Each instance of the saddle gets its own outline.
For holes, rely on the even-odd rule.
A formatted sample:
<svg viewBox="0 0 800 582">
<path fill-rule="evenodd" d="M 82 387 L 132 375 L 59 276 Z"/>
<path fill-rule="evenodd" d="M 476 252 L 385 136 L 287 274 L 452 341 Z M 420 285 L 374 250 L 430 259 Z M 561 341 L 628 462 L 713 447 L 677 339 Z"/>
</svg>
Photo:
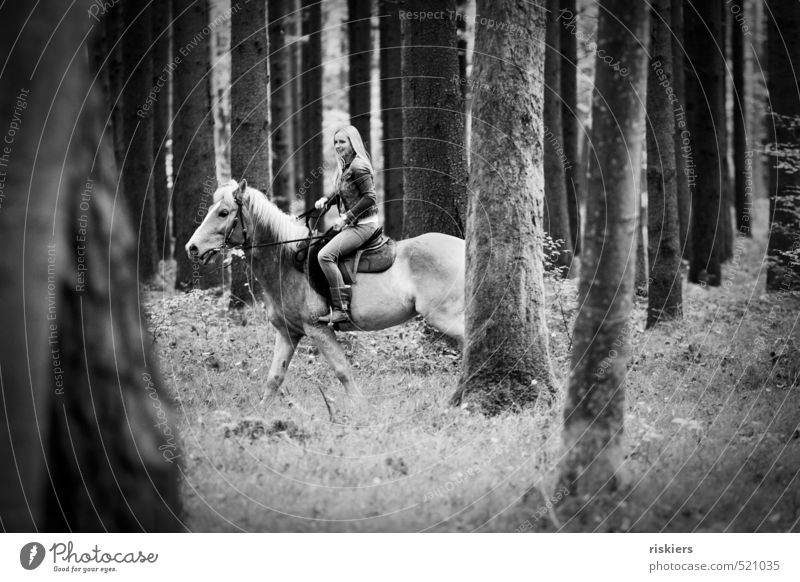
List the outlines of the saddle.
<svg viewBox="0 0 800 582">
<path fill-rule="evenodd" d="M 357 273 L 376 273 L 388 270 L 393 264 L 396 257 L 396 242 L 383 234 L 383 230 L 381 226 L 367 241 L 353 253 L 340 258 L 337 264 L 346 285 L 353 285 L 357 283 Z M 306 273 L 313 290 L 330 300 L 330 291 L 328 282 L 317 259 L 319 252 L 337 233 L 329 232 L 329 236 L 313 241 L 309 244 L 303 243 L 294 254 L 294 266 L 298 271 Z"/>
</svg>

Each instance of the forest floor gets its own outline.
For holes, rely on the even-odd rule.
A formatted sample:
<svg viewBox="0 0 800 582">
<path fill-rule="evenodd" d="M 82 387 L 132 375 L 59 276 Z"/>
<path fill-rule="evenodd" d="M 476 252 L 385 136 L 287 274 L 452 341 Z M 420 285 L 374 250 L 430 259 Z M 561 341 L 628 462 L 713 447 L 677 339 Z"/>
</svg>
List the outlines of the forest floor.
<svg viewBox="0 0 800 582">
<path fill-rule="evenodd" d="M 561 494 L 554 490 L 555 472 L 563 451 L 560 438 L 562 401 L 488 419 L 447 405 L 459 376 L 460 354 L 419 321 L 372 334 L 339 333 L 368 404 L 350 413 L 347 423 L 331 422 L 320 389 L 335 401 L 341 396 L 340 386 L 329 366 L 310 343 L 302 341 L 284 384 L 295 405 L 279 402 L 266 411 L 260 403 L 275 336 L 262 307 L 249 307 L 239 313 L 228 312 L 228 298 L 209 292 L 180 293 L 153 289 L 147 295 L 148 321 L 168 390 L 173 397 L 182 439 L 186 524 L 191 531 L 554 531 L 571 525 L 558 523 L 550 507 Z M 737 239 L 735 260 L 725 266 L 723 287 L 707 289 L 684 285 L 684 320 L 644 331 L 646 299 L 637 299 L 633 317 L 632 350 L 626 386 L 625 464 L 631 483 L 619 496 L 613 517 L 590 528 L 599 531 L 800 531 L 800 368 L 799 297 L 792 293 L 765 293 L 764 239 Z M 547 281 L 552 358 L 559 380 L 564 383 L 569 369 L 570 330 L 575 313 L 576 280 Z"/>
</svg>

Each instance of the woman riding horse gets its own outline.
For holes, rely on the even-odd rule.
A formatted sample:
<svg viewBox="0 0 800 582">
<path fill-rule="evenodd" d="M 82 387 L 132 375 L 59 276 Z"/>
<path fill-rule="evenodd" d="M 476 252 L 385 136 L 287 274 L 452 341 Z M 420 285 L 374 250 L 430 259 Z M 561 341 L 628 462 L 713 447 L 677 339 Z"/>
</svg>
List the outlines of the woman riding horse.
<svg viewBox="0 0 800 582">
<path fill-rule="evenodd" d="M 351 288 L 345 284 L 338 266 L 339 259 L 355 251 L 367 241 L 380 227 L 373 175 L 373 171 L 370 159 L 358 130 L 351 124 L 338 130 L 334 135 L 334 146 L 337 156 L 337 168 L 334 193 L 330 200 L 336 200 L 340 216 L 334 226 L 339 233 L 319 251 L 318 260 L 329 284 L 332 310 L 331 314 L 319 318 L 320 323 L 342 323 L 349 320 Z M 329 198 L 323 196 L 315 204 L 316 209 L 321 209 L 329 202 Z"/>
</svg>

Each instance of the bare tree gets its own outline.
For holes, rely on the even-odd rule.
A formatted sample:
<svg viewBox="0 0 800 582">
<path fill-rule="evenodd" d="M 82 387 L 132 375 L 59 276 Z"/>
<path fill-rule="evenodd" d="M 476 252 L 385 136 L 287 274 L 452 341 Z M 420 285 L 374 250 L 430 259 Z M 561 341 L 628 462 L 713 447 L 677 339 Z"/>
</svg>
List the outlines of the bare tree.
<svg viewBox="0 0 800 582">
<path fill-rule="evenodd" d="M 246 177 L 249 185 L 269 195 L 272 176 L 270 137 L 271 121 L 269 64 L 268 57 L 270 50 L 266 28 L 267 17 L 265 0 L 254 0 L 242 6 L 231 14 L 231 110 L 232 124 L 231 147 L 231 172 L 234 179 L 239 180 Z"/>
<path fill-rule="evenodd" d="M 420 21 L 406 18 L 401 21 L 403 40 L 403 74 L 404 198 L 404 235 L 409 237 L 432 231 L 463 237 L 467 172 L 465 142 L 464 106 L 459 74 L 457 23 L 455 17 Z M 408 0 L 405 5 L 408 12 L 423 12 L 429 10 L 429 3 L 424 0 Z M 445 0 L 438 5 L 444 14 L 456 13 L 456 0 Z"/>
<path fill-rule="evenodd" d="M 153 113 L 150 99 L 153 55 L 151 51 L 152 33 L 152 5 L 141 6 L 137 3 L 126 2 L 121 6 L 125 28 L 122 39 L 124 79 L 122 87 L 123 95 L 123 130 L 126 152 L 121 168 L 125 195 L 134 217 L 138 241 L 138 271 L 141 281 L 146 281 L 157 273 L 158 252 L 156 243 L 155 194 L 153 187 Z"/>
<path fill-rule="evenodd" d="M 573 241 L 570 224 L 565 166 L 566 162 L 562 125 L 561 81 L 562 75 L 561 71 L 560 40 L 559 0 L 547 0 L 548 15 L 545 47 L 545 66 L 544 79 L 545 83 L 544 106 L 544 158 L 545 196 L 544 230 L 559 247 L 557 264 L 562 267 L 569 267 L 572 259 Z"/>
<path fill-rule="evenodd" d="M 718 18 L 719 36 L 716 42 L 721 55 L 717 62 L 719 83 L 718 100 L 716 108 L 719 112 L 720 122 L 717 128 L 717 139 L 719 143 L 720 156 L 720 200 L 721 206 L 719 216 L 720 231 L 719 235 L 720 261 L 724 263 L 733 257 L 734 237 L 734 227 L 731 219 L 734 202 L 734 198 L 731 165 L 729 160 L 730 148 L 730 139 L 728 129 L 727 103 L 730 84 L 728 80 L 728 36 L 730 11 L 725 2 L 719 1 L 719 7 L 720 13 Z"/>
<path fill-rule="evenodd" d="M 800 88 L 797 82 L 800 72 L 800 4 L 793 2 L 783 2 L 770 0 L 766 3 L 767 23 L 767 48 L 769 105 L 768 128 L 772 166 L 770 170 L 770 214 L 771 218 L 768 247 L 767 289 L 772 290 L 800 289 L 800 182 L 800 159 L 797 154 L 800 143 Z"/>
<path fill-rule="evenodd" d="M 401 26 L 398 11 L 398 0 L 381 0 L 379 6 L 380 30 L 380 79 L 381 113 L 383 133 L 382 143 L 384 162 L 384 226 L 386 234 L 394 238 L 401 238 L 403 231 L 403 153 L 402 70 L 401 66 L 402 52 Z"/>
<path fill-rule="evenodd" d="M 348 35 L 349 86 L 348 91 L 350 114 L 350 121 L 359 131 L 368 150 L 371 151 L 371 126 L 370 122 L 371 102 L 371 75 L 372 45 L 371 30 L 372 0 L 348 0 L 347 4 L 348 12 L 348 21 L 347 25 Z"/>
<path fill-rule="evenodd" d="M 591 268 L 581 270 L 578 300 L 581 308 L 576 320 L 563 437 L 567 450 L 561 468 L 559 482 L 571 492 L 559 506 L 565 516 L 579 515 L 576 524 L 582 524 L 602 510 L 598 493 L 613 491 L 622 481 L 619 471 L 622 463 L 622 433 L 624 425 L 624 387 L 633 301 L 637 215 L 639 211 L 638 168 L 644 136 L 644 97 L 647 75 L 647 47 L 650 33 L 648 3 L 622 0 L 604 0 L 600 2 L 597 55 L 614 55 L 616 60 L 610 64 L 597 56 L 592 135 L 597 158 L 591 167 L 582 258 Z"/>
<path fill-rule="evenodd" d="M 733 69 L 733 155 L 734 177 L 734 195 L 736 214 L 736 229 L 738 233 L 747 236 L 751 236 L 750 219 L 749 213 L 752 207 L 748 202 L 748 180 L 752 183 L 752 168 L 748 169 L 747 148 L 747 90 L 745 82 L 744 27 L 737 19 L 744 16 L 744 6 L 742 0 L 731 0 L 730 9 L 734 16 L 734 21 L 732 25 L 731 57 Z"/>
<path fill-rule="evenodd" d="M 174 97 L 175 119 L 173 125 L 173 159 L 174 179 L 172 205 L 175 218 L 175 249 L 182 249 L 204 217 L 207 210 L 212 204 L 212 195 L 216 188 L 216 165 L 214 145 L 214 123 L 211 104 L 210 85 L 210 54 L 208 34 L 203 32 L 209 25 L 207 0 L 173 0 L 174 50 L 181 59 L 174 73 Z M 183 289 L 194 287 L 208 288 L 221 283 L 221 270 L 213 263 L 204 266 L 196 259 L 191 262 L 184 252 L 176 252 L 176 288 Z"/>
<path fill-rule="evenodd" d="M 474 63 L 476 84 L 496 89 L 476 92 L 473 111 L 473 154 L 470 175 L 466 246 L 466 288 L 468 297 L 463 368 L 458 390 L 451 399 L 454 405 L 471 404 L 488 414 L 521 407 L 554 390 L 555 382 L 549 358 L 549 348 L 544 309 L 542 208 L 544 200 L 543 155 L 543 128 L 536 120 L 541 119 L 544 100 L 544 41 L 546 22 L 544 2 L 518 3 L 511 0 L 478 0 L 478 13 L 497 22 L 516 22 L 524 29 L 513 35 L 486 27 L 477 28 Z"/>
<path fill-rule="evenodd" d="M 561 90 L 563 147 L 565 158 L 565 172 L 569 226 L 572 239 L 572 248 L 575 255 L 580 253 L 580 205 L 583 198 L 581 187 L 583 181 L 579 173 L 580 164 L 579 155 L 580 124 L 578 114 L 577 85 L 578 68 L 577 47 L 577 36 L 564 29 L 560 29 L 561 73 L 560 86 Z M 560 0 L 558 17 L 577 14 L 577 0 Z M 558 26 L 564 26 L 559 19 Z"/>
<path fill-rule="evenodd" d="M 690 136 L 686 152 L 693 165 L 687 167 L 696 184 L 693 195 L 692 228 L 692 239 L 693 249 L 689 275 L 689 282 L 717 286 L 721 284 L 721 272 L 723 233 L 723 220 L 725 205 L 722 193 L 722 159 L 723 151 L 720 147 L 720 126 L 725 123 L 724 110 L 720 109 L 722 88 L 721 63 L 722 56 L 717 40 L 720 36 L 720 0 L 707 0 L 703 2 L 684 1 L 685 35 L 689 66 L 686 70 L 686 105 L 688 125 Z"/>
<path fill-rule="evenodd" d="M 180 454 L 169 399 L 164 392 L 137 299 L 136 236 L 125 202 L 115 197 L 117 178 L 110 140 L 100 141 L 107 116 L 99 87 L 92 88 L 83 46 L 91 2 L 81 0 L 65 10 L 60 2 L 44 1 L 33 7 L 8 11 L 0 24 L 2 49 L 8 60 L 1 79 L 5 90 L 0 97 L 4 118 L 19 121 L 8 155 L 6 189 L 15 195 L 0 199 L 0 274 L 0 316 L 6 328 L 0 340 L 0 525 L 4 531 L 171 531 L 180 530 L 178 465 Z"/>
<path fill-rule="evenodd" d="M 651 55 L 648 76 L 647 109 L 648 122 L 647 129 L 648 256 L 650 267 L 648 291 L 648 304 L 647 327 L 651 327 L 661 320 L 680 318 L 682 313 L 681 251 L 680 247 L 674 140 L 675 126 L 673 109 L 677 99 L 674 92 L 672 42 L 670 30 L 671 11 L 670 0 L 653 0 L 651 16 Z"/>
<path fill-rule="evenodd" d="M 323 123 L 322 80 L 322 48 L 321 39 L 322 31 L 321 2 L 317 0 L 302 0 L 303 10 L 303 31 L 305 45 L 303 49 L 303 62 L 301 82 L 302 87 L 301 136 L 296 148 L 301 152 L 303 172 L 299 174 L 300 182 L 307 181 L 308 185 L 305 189 L 305 202 L 307 210 L 312 208 L 315 201 L 324 194 L 324 185 L 321 177 L 323 165 L 323 154 L 322 127 Z"/>
<path fill-rule="evenodd" d="M 271 189 L 273 200 L 280 209 L 286 212 L 291 212 L 291 203 L 296 190 L 294 170 L 292 162 L 293 140 L 291 119 L 293 110 L 291 66 L 292 50 L 287 44 L 287 35 L 291 23 L 290 12 L 290 0 L 268 0 L 269 44 L 269 70 L 271 90 L 270 94 L 273 180 Z"/>
<path fill-rule="evenodd" d="M 271 117 L 269 63 L 268 58 L 270 51 L 267 33 L 266 0 L 252 0 L 233 12 L 231 18 L 231 87 L 230 91 L 232 128 L 230 144 L 232 177 L 237 180 L 247 179 L 248 184 L 269 196 L 272 179 L 272 156 L 270 144 Z M 231 260 L 231 301 L 233 306 L 251 303 L 256 293 L 257 281 L 253 274 L 252 253 L 245 257 L 233 253 Z"/>
<path fill-rule="evenodd" d="M 671 4 L 671 23 L 673 58 L 673 73 L 672 80 L 675 94 L 677 101 L 674 108 L 675 114 L 675 134 L 676 178 L 681 252 L 684 259 L 690 260 L 692 253 L 691 233 L 692 213 L 692 190 L 689 183 L 687 167 L 687 157 L 692 153 L 691 142 L 691 133 L 688 129 L 686 111 L 685 71 L 684 67 L 686 47 L 684 43 L 683 8 L 683 0 L 673 0 Z"/>
<path fill-rule="evenodd" d="M 169 215 L 170 197 L 167 180 L 167 154 L 171 116 L 169 93 L 171 80 L 171 23 L 172 19 L 171 0 L 164 0 L 153 5 L 153 76 L 151 93 L 154 97 L 153 110 L 153 147 L 154 151 L 153 186 L 155 206 L 156 240 L 158 255 L 161 260 L 166 261 L 172 257 L 171 250 L 172 229 Z"/>
</svg>

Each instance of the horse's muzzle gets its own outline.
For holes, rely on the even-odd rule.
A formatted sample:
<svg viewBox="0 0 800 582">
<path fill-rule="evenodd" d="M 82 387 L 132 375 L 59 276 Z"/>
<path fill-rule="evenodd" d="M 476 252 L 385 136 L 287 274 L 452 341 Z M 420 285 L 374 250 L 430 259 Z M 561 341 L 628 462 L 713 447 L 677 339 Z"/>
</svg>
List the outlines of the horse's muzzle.
<svg viewBox="0 0 800 582">
<path fill-rule="evenodd" d="M 186 244 L 185 248 L 187 255 L 190 260 L 194 258 L 198 255 L 199 251 L 198 246 L 190 241 L 190 242 Z"/>
</svg>

